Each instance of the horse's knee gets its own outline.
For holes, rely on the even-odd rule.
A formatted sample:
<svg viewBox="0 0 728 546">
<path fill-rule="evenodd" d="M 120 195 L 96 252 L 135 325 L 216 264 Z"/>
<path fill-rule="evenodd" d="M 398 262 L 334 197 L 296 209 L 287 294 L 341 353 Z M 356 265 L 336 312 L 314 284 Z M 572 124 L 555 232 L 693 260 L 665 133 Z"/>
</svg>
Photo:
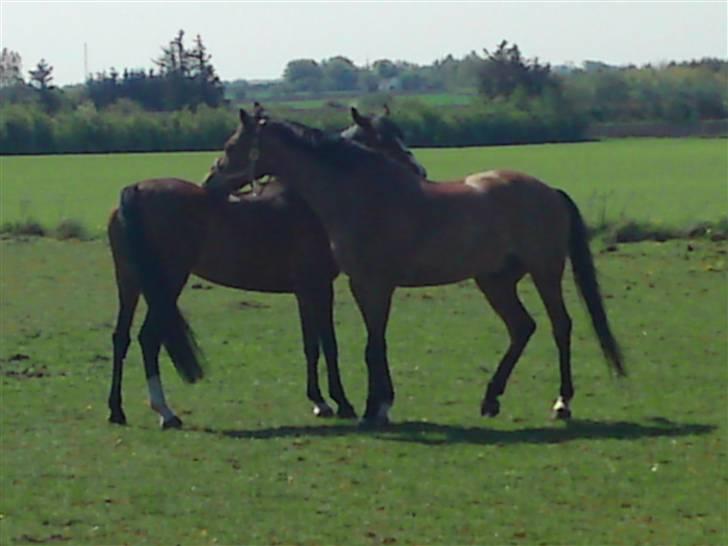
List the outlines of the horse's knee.
<svg viewBox="0 0 728 546">
<path fill-rule="evenodd" d="M 112 335 L 112 343 L 115 351 L 123 358 L 125 357 L 131 341 L 128 333 L 117 332 L 115 331 Z"/>
<path fill-rule="evenodd" d="M 158 329 L 149 322 L 145 322 L 140 330 L 137 338 L 142 348 L 149 348 L 161 343 L 161 338 L 159 334 Z"/>
<path fill-rule="evenodd" d="M 369 341 L 366 346 L 365 351 L 365 358 L 367 362 L 376 362 L 385 358 L 386 352 L 386 346 L 384 342 L 376 341 Z"/>
<path fill-rule="evenodd" d="M 315 363 L 319 360 L 320 352 L 318 344 L 311 344 L 304 347 L 304 354 L 307 362 L 311 363 Z"/>
<path fill-rule="evenodd" d="M 571 335 L 572 327 L 572 322 L 571 317 L 565 313 L 556 320 L 553 321 L 553 332 L 555 336 L 565 337 Z"/>
</svg>

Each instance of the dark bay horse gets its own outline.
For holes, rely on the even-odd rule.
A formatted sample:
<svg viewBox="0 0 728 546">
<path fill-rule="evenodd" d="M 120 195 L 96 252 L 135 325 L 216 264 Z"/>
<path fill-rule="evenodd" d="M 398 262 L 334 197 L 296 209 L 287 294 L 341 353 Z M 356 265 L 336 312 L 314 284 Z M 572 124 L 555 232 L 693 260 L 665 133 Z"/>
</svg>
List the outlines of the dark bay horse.
<svg viewBox="0 0 728 546">
<path fill-rule="evenodd" d="M 261 194 L 238 194 L 228 200 L 227 193 L 234 185 L 219 192 L 210 192 L 193 183 L 177 179 L 144 180 L 123 189 L 119 208 L 113 212 L 108 224 L 108 235 L 114 260 L 119 302 L 119 309 L 113 337 L 113 370 L 109 400 L 110 422 L 121 424 L 126 422 L 121 396 L 123 364 L 130 342 L 130 329 L 140 293 L 144 293 L 149 309 L 139 334 L 152 409 L 160 413 L 163 428 L 181 427 L 181 421 L 168 406 L 161 383 L 158 361 L 159 349 L 163 343 L 184 380 L 192 382 L 203 376 L 193 334 L 178 309 L 176 301 L 190 274 L 224 286 L 253 291 L 296 294 L 307 366 L 307 395 L 314 405 L 314 415 L 325 417 L 334 414 L 320 392 L 317 370 L 320 347 L 325 355 L 330 396 L 338 405 L 336 415 L 352 419 L 356 414 L 344 391 L 339 372 L 333 318 L 333 281 L 339 271 L 331 253 L 328 237 L 320 222 L 303 200 L 276 181 L 264 186 Z M 401 134 L 395 125 L 379 126 L 381 116 L 368 118 L 353 111 L 356 118 L 374 131 L 373 144 L 396 154 L 403 144 L 388 134 Z M 423 169 L 408 152 L 399 152 L 398 160 L 405 161 L 415 173 Z M 349 138 L 363 138 L 356 130 L 351 129 Z"/>
<path fill-rule="evenodd" d="M 448 284 L 472 277 L 507 328 L 511 342 L 483 396 L 481 414 L 495 417 L 500 411 L 499 399 L 510 375 L 536 325 L 517 295 L 517 283 L 530 273 L 549 316 L 559 355 L 561 386 L 553 409 L 555 417 L 569 418 L 569 403 L 574 394 L 570 356 L 571 320 L 564 303 L 561 284 L 566 258 L 570 258 L 577 285 L 586 305 L 605 357 L 618 374 L 625 373 L 621 353 L 609 326 L 587 238 L 587 231 L 578 208 L 565 192 L 554 189 L 534 177 L 511 171 L 490 171 L 452 183 L 433 183 L 378 152 L 346 140 L 325 135 L 317 130 L 248 114 L 241 110 L 239 127 L 226 143 L 224 153 L 213 167 L 205 183 L 211 189 L 233 178 L 273 174 L 289 185 L 310 205 L 327 230 L 338 265 L 349 276 L 350 288 L 364 318 L 368 335 L 365 357 L 370 381 L 363 424 L 385 423 L 395 396 L 387 360 L 385 335 L 393 291 L 398 286 L 422 286 Z"/>
</svg>

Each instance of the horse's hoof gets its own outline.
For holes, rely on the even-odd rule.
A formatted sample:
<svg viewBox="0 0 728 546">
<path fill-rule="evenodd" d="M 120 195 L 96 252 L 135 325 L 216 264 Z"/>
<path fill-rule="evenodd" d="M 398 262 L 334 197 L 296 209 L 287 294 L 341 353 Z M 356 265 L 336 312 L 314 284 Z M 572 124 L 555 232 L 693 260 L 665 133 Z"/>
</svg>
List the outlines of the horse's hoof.
<svg viewBox="0 0 728 546">
<path fill-rule="evenodd" d="M 566 420 L 570 419 L 572 415 L 568 402 L 561 397 L 559 397 L 555 403 L 552 409 L 552 418 L 556 420 Z"/>
<path fill-rule="evenodd" d="M 352 406 L 340 406 L 337 412 L 337 417 L 343 419 L 356 419 L 357 415 L 356 412 Z"/>
<path fill-rule="evenodd" d="M 315 405 L 313 409 L 313 413 L 316 417 L 321 418 L 330 418 L 334 416 L 334 411 L 329 405 L 325 403 L 319 403 Z"/>
<path fill-rule="evenodd" d="M 119 425 L 126 425 L 127 421 L 124 413 L 122 412 L 112 412 L 109 417 L 108 421 L 111 423 Z"/>
<path fill-rule="evenodd" d="M 161 425 L 162 430 L 172 429 L 178 429 L 182 428 L 183 424 L 180 418 L 176 416 L 174 416 L 166 420 L 162 420 Z"/>
<path fill-rule="evenodd" d="M 500 404 L 498 400 L 487 400 L 487 399 L 482 402 L 481 409 L 481 416 L 495 417 L 499 414 L 500 410 Z"/>
</svg>

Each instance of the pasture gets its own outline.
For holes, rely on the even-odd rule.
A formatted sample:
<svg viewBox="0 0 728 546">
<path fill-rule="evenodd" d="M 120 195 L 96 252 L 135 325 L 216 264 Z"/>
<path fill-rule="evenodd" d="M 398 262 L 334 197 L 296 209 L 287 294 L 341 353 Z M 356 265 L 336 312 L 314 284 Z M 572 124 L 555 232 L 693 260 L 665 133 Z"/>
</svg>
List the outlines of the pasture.
<svg viewBox="0 0 728 546">
<path fill-rule="evenodd" d="M 728 157 L 725 139 L 626 139 L 588 143 L 449 149 L 417 149 L 417 157 L 428 167 L 430 178 L 437 180 L 457 178 L 473 172 L 496 168 L 511 168 L 533 174 L 553 185 L 567 191 L 578 203 L 587 221 L 637 219 L 679 228 L 700 221 L 716 221 L 726 217 Z M 111 208 L 117 204 L 120 189 L 131 182 L 157 176 L 180 177 L 200 181 L 217 155 L 214 151 L 170 154 L 130 154 L 5 157 L 0 158 L 0 223 L 32 218 L 53 226 L 65 218 L 79 220 L 95 233 L 103 232 Z"/>
<path fill-rule="evenodd" d="M 124 395 L 129 427 L 106 423 L 115 291 L 108 247 L 104 240 L 63 242 L 40 238 L 10 238 L 0 241 L 0 448 L 0 543 L 177 544 L 728 544 L 727 386 L 727 242 L 685 241 L 620 245 L 609 252 L 599 240 L 591 243 L 613 328 L 625 351 L 630 376 L 622 382 L 610 377 L 569 274 L 564 289 L 574 322 L 573 363 L 576 392 L 571 423 L 551 422 L 548 414 L 558 388 L 558 365 L 546 315 L 529 280 L 521 283 L 521 294 L 539 326 L 501 399 L 503 412 L 493 421 L 478 417 L 484 387 L 508 341 L 503 326 L 471 283 L 396 292 L 389 332 L 390 357 L 397 395 L 392 426 L 380 431 L 360 431 L 353 422 L 315 420 L 305 397 L 305 371 L 294 297 L 235 291 L 192 280 L 180 301 L 209 360 L 209 374 L 200 385 L 184 386 L 163 357 L 162 373 L 170 404 L 186 422 L 183 431 L 160 432 L 155 414 L 148 409 L 139 346 L 133 343 L 127 361 Z M 589 220 L 629 218 L 680 226 L 725 217 L 727 160 L 725 141 L 643 140 L 568 145 L 417 151 L 434 179 L 451 178 L 489 167 L 521 168 L 569 191 Z M 123 184 L 150 176 L 201 177 L 215 153 L 1 158 L 0 221 L 17 221 L 31 216 L 48 225 L 73 217 L 99 234 Z M 343 278 L 337 280 L 336 316 L 343 378 L 350 397 L 361 412 L 365 392 L 364 329 Z"/>
</svg>

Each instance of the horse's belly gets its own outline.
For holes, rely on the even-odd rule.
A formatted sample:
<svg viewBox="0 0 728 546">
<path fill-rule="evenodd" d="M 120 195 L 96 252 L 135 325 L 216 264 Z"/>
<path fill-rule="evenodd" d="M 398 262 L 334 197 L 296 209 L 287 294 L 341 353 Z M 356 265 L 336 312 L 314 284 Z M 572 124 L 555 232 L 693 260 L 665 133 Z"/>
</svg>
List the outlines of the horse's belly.
<svg viewBox="0 0 728 546">
<path fill-rule="evenodd" d="M 401 262 L 399 280 L 399 286 L 423 286 L 440 285 L 454 283 L 480 275 L 498 271 L 502 268 L 505 257 L 503 247 L 491 238 L 489 244 L 483 244 L 484 238 L 475 238 L 473 244 L 459 244 L 454 239 L 447 244 L 428 245 L 422 248 L 418 252 Z"/>
<path fill-rule="evenodd" d="M 406 287 L 443 285 L 455 283 L 466 279 L 473 278 L 484 272 L 482 268 L 486 267 L 479 262 L 481 261 L 451 260 L 443 259 L 439 262 L 428 264 L 413 264 L 408 268 L 402 268 L 397 284 Z"/>
<path fill-rule="evenodd" d="M 201 278 L 210 282 L 232 288 L 254 291 L 287 293 L 295 291 L 295 283 L 290 268 L 278 268 L 270 267 L 270 264 L 252 263 L 245 265 L 233 260 L 226 262 L 215 260 L 214 262 L 200 263 L 192 269 L 192 273 Z"/>
<path fill-rule="evenodd" d="M 474 274 L 452 272 L 434 271 L 419 271 L 414 274 L 402 277 L 397 283 L 397 286 L 404 287 L 412 287 L 435 286 L 451 284 L 456 283 L 474 276 Z"/>
<path fill-rule="evenodd" d="M 192 273 L 208 281 L 225 286 L 246 290 L 272 292 L 292 292 L 294 288 L 294 273 L 292 265 L 292 257 L 293 249 L 288 246 L 253 238 L 248 241 L 230 237 L 224 238 L 208 237 L 202 248 L 196 264 L 192 267 Z"/>
</svg>

